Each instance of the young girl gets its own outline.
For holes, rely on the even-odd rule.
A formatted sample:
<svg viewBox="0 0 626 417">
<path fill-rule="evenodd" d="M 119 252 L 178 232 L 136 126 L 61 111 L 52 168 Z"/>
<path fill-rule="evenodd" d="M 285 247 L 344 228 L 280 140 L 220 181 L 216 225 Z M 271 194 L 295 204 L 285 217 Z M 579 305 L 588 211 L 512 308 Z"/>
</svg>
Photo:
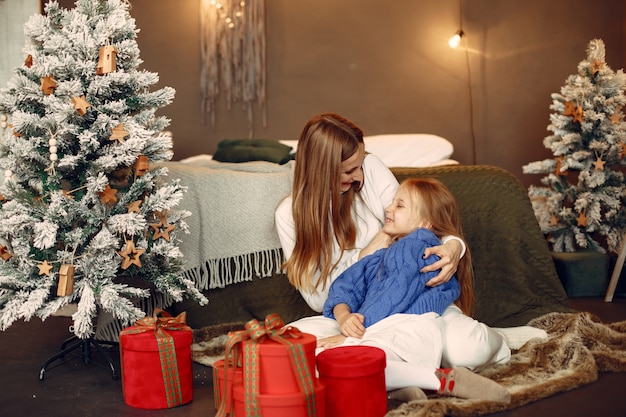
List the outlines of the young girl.
<svg viewBox="0 0 626 417">
<path fill-rule="evenodd" d="M 426 248 L 438 245 L 440 237 L 451 234 L 463 236 L 456 200 L 447 188 L 434 179 L 409 179 L 401 184 L 391 205 L 386 208 L 386 222 L 382 230 L 391 237 L 391 244 L 362 259 L 344 272 L 332 283 L 324 309 L 324 318 L 306 318 L 291 324 L 301 330 L 322 337 L 317 344 L 320 349 L 343 345 L 366 345 L 379 347 L 385 351 L 387 360 L 386 383 L 392 397 L 403 400 L 425 398 L 422 388 L 443 394 L 496 401 L 510 401 L 509 392 L 497 383 L 473 373 L 466 368 L 444 369 L 440 368 L 444 347 L 445 321 L 441 316 L 448 306 L 455 302 L 465 311 L 473 310 L 471 256 L 467 250 L 459 265 L 458 276 L 443 284 L 433 287 L 426 285 L 433 276 L 433 272 L 420 273 L 421 268 L 434 261 L 424 257 Z"/>
</svg>

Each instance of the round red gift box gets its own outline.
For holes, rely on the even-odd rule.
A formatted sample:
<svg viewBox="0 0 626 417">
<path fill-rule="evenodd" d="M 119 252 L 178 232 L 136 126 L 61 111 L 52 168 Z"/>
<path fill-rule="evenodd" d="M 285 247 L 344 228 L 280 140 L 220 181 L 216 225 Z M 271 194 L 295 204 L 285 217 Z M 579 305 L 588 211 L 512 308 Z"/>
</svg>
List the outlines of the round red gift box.
<svg viewBox="0 0 626 417">
<path fill-rule="evenodd" d="M 295 393 L 273 394 L 259 394 L 256 398 L 261 409 L 259 414 L 265 417 L 307 417 L 307 407 L 305 394 L 301 392 L 293 392 Z M 315 393 L 316 417 L 325 417 L 326 408 L 325 407 L 326 390 L 324 384 L 315 379 Z M 233 389 L 235 416 L 245 416 L 245 391 L 242 384 L 236 384 Z"/>
<path fill-rule="evenodd" d="M 259 351 L 259 388 L 261 394 L 273 394 L 294 393 L 299 392 L 299 386 L 290 359 L 290 355 L 288 347 L 271 339 L 267 339 L 261 342 L 257 342 Z M 301 333 L 302 336 L 298 338 L 284 337 L 294 343 L 302 344 L 311 378 L 315 378 L 315 359 L 316 338 L 313 334 Z M 246 339 L 245 344 L 256 343 Z"/>
<path fill-rule="evenodd" d="M 319 378 L 326 386 L 326 415 L 333 416 L 381 417 L 387 413 L 387 398 L 384 371 L 386 364 L 386 357 L 383 350 L 375 347 L 363 346 L 342 346 L 322 351 L 317 357 L 317 367 L 319 374 Z"/>
<path fill-rule="evenodd" d="M 160 409 L 169 408 L 167 400 L 162 370 L 156 337 L 153 331 L 132 334 L 120 334 L 120 348 L 123 392 L 125 403 L 130 406 L 145 409 Z M 192 330 L 165 330 L 174 340 L 179 378 L 182 395 L 182 405 L 192 401 L 193 395 L 193 379 L 191 354 Z"/>
<path fill-rule="evenodd" d="M 228 368 L 228 377 L 226 381 L 226 388 L 224 385 L 225 374 L 226 374 L 224 367 L 224 360 L 218 360 L 213 365 L 214 380 L 214 401 L 216 409 L 220 407 L 225 389 L 226 399 L 226 412 L 231 413 L 231 405 L 233 401 L 232 392 L 232 388 L 234 384 L 241 384 L 243 379 L 243 371 L 241 367 L 236 367 L 232 366 Z"/>
</svg>

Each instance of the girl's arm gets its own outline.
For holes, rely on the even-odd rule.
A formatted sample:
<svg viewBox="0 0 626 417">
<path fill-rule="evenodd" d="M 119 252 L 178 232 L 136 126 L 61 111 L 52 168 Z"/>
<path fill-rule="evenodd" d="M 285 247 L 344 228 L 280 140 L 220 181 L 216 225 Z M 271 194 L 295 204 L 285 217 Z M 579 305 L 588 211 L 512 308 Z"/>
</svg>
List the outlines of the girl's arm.
<svg viewBox="0 0 626 417">
<path fill-rule="evenodd" d="M 341 303 L 334 306 L 333 313 L 340 327 L 341 333 L 345 336 L 358 338 L 362 338 L 365 332 L 364 321 L 364 316 L 359 313 L 351 313 L 350 307 L 346 303 Z"/>
</svg>

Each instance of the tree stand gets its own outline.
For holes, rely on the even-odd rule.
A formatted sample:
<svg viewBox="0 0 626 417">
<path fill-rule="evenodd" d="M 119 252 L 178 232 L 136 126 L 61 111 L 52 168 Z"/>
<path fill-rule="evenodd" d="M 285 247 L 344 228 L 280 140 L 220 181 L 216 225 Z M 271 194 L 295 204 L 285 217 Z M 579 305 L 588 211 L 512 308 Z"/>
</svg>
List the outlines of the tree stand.
<svg viewBox="0 0 626 417">
<path fill-rule="evenodd" d="M 107 367 L 104 365 L 91 361 L 91 356 L 92 348 L 96 348 L 105 359 L 111 372 L 113 380 L 117 380 L 119 377 L 116 369 L 110 356 L 103 347 L 102 345 L 114 346 L 118 346 L 118 342 L 102 341 L 98 341 L 92 338 L 80 339 L 76 336 L 72 336 L 64 341 L 61 345 L 61 351 L 47 360 L 41 367 L 38 379 L 43 380 L 46 369 L 50 364 L 57 360 L 65 357 L 65 355 L 80 348 L 83 361 L 86 364 L 91 362 L 98 366 L 106 369 Z"/>
</svg>

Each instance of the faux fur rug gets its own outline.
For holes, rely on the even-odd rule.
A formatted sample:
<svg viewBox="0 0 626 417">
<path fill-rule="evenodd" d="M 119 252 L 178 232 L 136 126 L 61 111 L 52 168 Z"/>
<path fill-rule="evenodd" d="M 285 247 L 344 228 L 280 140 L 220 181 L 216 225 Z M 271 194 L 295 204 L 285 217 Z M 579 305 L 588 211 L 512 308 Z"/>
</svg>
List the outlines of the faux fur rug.
<svg viewBox="0 0 626 417">
<path fill-rule="evenodd" d="M 493 365 L 481 370 L 480 374 L 495 380 L 507 388 L 511 394 L 511 402 L 507 404 L 476 400 L 468 400 L 450 397 L 431 396 L 428 400 L 414 401 L 409 403 L 389 402 L 389 410 L 386 417 L 408 417 L 478 416 L 513 409 L 563 391 L 567 391 L 596 381 L 600 372 L 626 372 L 626 321 L 606 324 L 589 312 L 575 313 L 551 313 L 532 320 L 529 325 L 543 329 L 548 333 L 548 340 L 532 339 L 513 354 L 510 362 L 503 365 Z M 194 361 L 210 366 L 214 361 L 222 358 L 228 331 L 243 329 L 243 323 L 231 323 L 194 330 Z"/>
</svg>

